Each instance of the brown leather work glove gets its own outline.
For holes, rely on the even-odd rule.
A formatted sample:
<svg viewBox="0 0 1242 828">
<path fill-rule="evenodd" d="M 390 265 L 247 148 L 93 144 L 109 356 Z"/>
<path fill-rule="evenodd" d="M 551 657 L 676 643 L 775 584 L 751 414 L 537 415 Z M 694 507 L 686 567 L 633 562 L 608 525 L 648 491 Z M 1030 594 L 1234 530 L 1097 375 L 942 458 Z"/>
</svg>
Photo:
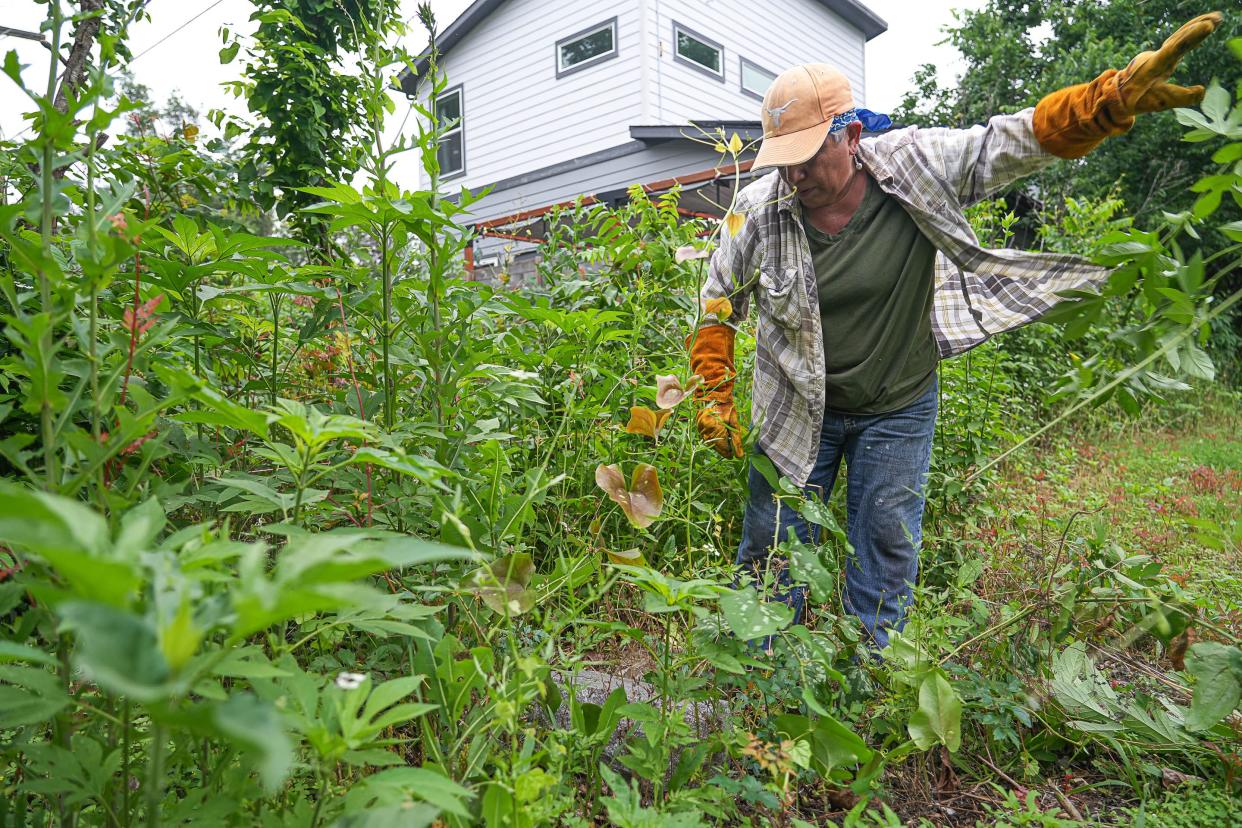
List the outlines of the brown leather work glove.
<svg viewBox="0 0 1242 828">
<path fill-rule="evenodd" d="M 704 378 L 696 393 L 696 398 L 707 403 L 696 416 L 696 425 L 701 437 L 726 459 L 739 458 L 744 456 L 741 440 L 741 430 L 733 398 L 735 331 L 727 325 L 717 324 L 704 327 L 687 337 L 686 344 L 691 347 L 690 354 L 691 372 Z"/>
<path fill-rule="evenodd" d="M 1204 86 L 1181 87 L 1167 82 L 1182 57 L 1214 31 L 1224 19 L 1218 11 L 1196 17 L 1185 24 L 1166 40 L 1159 50 L 1142 52 L 1123 70 L 1107 70 L 1093 81 L 1064 88 L 1045 96 L 1036 107 L 1034 115 L 1034 132 L 1041 146 L 1050 153 L 1065 158 L 1077 158 L 1086 155 L 1107 137 L 1125 133 L 1132 127 L 1137 114 L 1196 105 L 1204 98 Z"/>
</svg>

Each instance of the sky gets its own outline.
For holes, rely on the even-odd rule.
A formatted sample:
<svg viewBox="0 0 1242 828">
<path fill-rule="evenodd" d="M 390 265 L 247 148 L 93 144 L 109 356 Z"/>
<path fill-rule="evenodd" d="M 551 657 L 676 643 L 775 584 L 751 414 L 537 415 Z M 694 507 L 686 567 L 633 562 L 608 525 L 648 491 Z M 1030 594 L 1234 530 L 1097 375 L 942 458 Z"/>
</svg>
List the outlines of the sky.
<svg viewBox="0 0 1242 828">
<path fill-rule="evenodd" d="M 244 115 L 246 106 L 221 87 L 221 83 L 238 78 L 242 61 L 220 66 L 221 28 L 248 33 L 254 27 L 248 20 L 254 9 L 249 0 L 150 0 L 147 7 L 152 20 L 139 23 L 131 31 L 132 71 L 138 81 L 150 88 L 153 99 L 160 104 L 174 91 L 203 114 L 214 107 Z M 982 7 L 984 0 L 862 0 L 889 25 L 888 31 L 869 41 L 866 48 L 866 97 L 871 110 L 888 113 L 900 103 L 917 68 L 925 63 L 937 64 L 942 82 L 950 82 L 962 70 L 955 51 L 947 45 L 934 45 L 944 37 L 941 28 L 953 22 L 952 9 Z M 0 38 L 0 54 L 15 50 L 21 63 L 30 65 L 22 75 L 30 86 L 46 86 L 48 51 L 37 43 L 10 36 Z M 0 76 L 0 137 L 11 137 L 26 127 L 20 115 L 32 107 L 21 91 L 5 76 Z M 0 26 L 36 31 L 47 9 L 33 0 L 3 0 L 0 4 Z M 470 4 L 470 0 L 431 0 L 442 30 Z M 402 0 L 403 15 L 414 16 L 417 0 Z"/>
</svg>

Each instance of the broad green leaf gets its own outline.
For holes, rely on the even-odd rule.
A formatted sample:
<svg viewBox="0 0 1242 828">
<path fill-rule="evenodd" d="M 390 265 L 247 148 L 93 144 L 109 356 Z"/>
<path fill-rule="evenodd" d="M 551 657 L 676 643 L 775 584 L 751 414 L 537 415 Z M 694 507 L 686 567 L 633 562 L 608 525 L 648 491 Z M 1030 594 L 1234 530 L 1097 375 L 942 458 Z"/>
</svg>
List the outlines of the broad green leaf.
<svg viewBox="0 0 1242 828">
<path fill-rule="evenodd" d="M 75 633 L 74 661 L 84 669 L 88 676 L 106 689 L 141 702 L 151 702 L 167 698 L 174 690 L 170 684 L 171 670 L 160 648 L 157 633 L 149 621 L 139 616 L 103 605 L 74 600 L 59 606 L 65 628 Z"/>
<path fill-rule="evenodd" d="M 812 599 L 817 602 L 829 602 L 836 593 L 837 578 L 821 561 L 819 547 L 808 545 L 795 540 L 788 544 L 790 572 L 792 579 L 797 583 L 809 584 Z"/>
<path fill-rule="evenodd" d="M 364 800 L 370 803 L 394 805 L 407 801 L 412 797 L 430 803 L 445 812 L 456 815 L 468 820 L 471 815 L 465 804 L 475 797 L 470 791 L 435 770 L 423 767 L 403 767 L 389 769 L 367 775 L 358 786 L 358 792 L 350 791 L 346 800 L 351 804 Z"/>
<path fill-rule="evenodd" d="M 69 698 L 62 692 L 52 695 L 41 693 L 35 693 L 23 688 L 0 684 L 0 730 L 42 723 L 49 720 L 70 704 Z"/>
<path fill-rule="evenodd" d="M 108 527 L 105 520 L 91 509 L 74 500 L 28 489 L 6 481 L 0 481 L 0 542 L 25 548 L 40 554 L 47 551 L 58 551 L 82 553 L 89 555 L 104 555 L 110 547 Z"/>
<path fill-rule="evenodd" d="M 163 531 L 166 521 L 164 510 L 156 497 L 152 497 L 126 512 L 121 518 L 120 529 L 115 541 L 115 548 L 122 554 L 133 554 L 150 549 L 159 535 Z"/>
<path fill-rule="evenodd" d="M 231 697 L 213 710 L 214 725 L 236 745 L 257 757 L 260 776 L 267 791 L 272 794 L 279 789 L 287 775 L 295 757 L 293 745 L 285 730 L 280 713 L 273 705 L 247 692 Z"/>
<path fill-rule="evenodd" d="M 748 586 L 735 590 L 724 590 L 719 596 L 719 605 L 727 623 L 734 634 L 743 641 L 752 641 L 773 635 L 788 626 L 793 621 L 793 610 L 783 603 L 776 601 L 762 601 L 754 588 Z"/>
<path fill-rule="evenodd" d="M 936 744 L 943 744 L 952 752 L 956 752 L 961 744 L 961 702 L 956 692 L 939 671 L 933 671 L 924 678 L 919 687 L 919 707 L 910 718 L 908 725 L 909 734 L 919 748 L 925 750 Z"/>
<path fill-rule="evenodd" d="M 1186 726 L 1192 730 L 1200 731 L 1208 729 L 1232 713 L 1242 699 L 1242 649 L 1215 642 L 1199 642 L 1190 647 L 1186 657 L 1186 670 L 1196 678 L 1190 710 L 1186 717 Z"/>
</svg>

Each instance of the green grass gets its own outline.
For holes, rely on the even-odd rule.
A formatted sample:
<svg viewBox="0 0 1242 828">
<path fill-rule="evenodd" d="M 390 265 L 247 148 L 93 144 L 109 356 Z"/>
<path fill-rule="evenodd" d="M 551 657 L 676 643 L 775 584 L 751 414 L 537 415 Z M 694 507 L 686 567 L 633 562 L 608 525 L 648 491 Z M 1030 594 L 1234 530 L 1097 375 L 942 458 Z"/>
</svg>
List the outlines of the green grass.
<svg viewBox="0 0 1242 828">
<path fill-rule="evenodd" d="M 1048 535 L 1042 538 L 1046 546 L 1056 529 L 1077 513 L 1077 520 L 1105 522 L 1110 538 L 1130 551 L 1145 553 L 1162 562 L 1167 572 L 1180 580 L 1193 599 L 1236 633 L 1242 633 L 1242 538 L 1242 414 L 1237 402 L 1227 396 L 1207 399 L 1199 416 L 1169 424 L 1141 420 L 1085 429 L 1065 436 L 1040 449 L 1026 463 L 1014 464 L 996 488 L 992 504 L 1011 533 L 1029 535 L 1032 527 Z"/>
</svg>

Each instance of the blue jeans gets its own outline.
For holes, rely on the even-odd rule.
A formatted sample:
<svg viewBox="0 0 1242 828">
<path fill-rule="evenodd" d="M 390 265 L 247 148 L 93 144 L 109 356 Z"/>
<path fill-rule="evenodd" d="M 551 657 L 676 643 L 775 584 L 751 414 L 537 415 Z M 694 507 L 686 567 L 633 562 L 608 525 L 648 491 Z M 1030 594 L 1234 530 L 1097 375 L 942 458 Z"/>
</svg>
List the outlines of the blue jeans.
<svg viewBox="0 0 1242 828">
<path fill-rule="evenodd" d="M 887 646 L 889 629 L 901 630 L 917 576 L 926 483 L 938 406 L 937 388 L 934 381 L 930 389 L 906 408 L 882 415 L 853 415 L 830 411 L 825 412 L 818 456 L 805 490 L 806 495 L 829 499 L 843 457 L 847 466 L 847 536 L 855 551 L 846 566 L 844 607 L 862 622 L 875 647 Z M 772 554 L 773 543 L 787 539 L 789 526 L 804 544 L 819 543 L 818 531 L 788 504 L 778 504 L 770 484 L 752 465 L 749 474 L 749 492 L 737 562 L 759 574 L 766 563 L 782 586 L 790 583 L 785 560 Z M 795 609 L 795 623 L 800 622 L 805 602 L 805 587 L 797 586 L 780 597 Z"/>
</svg>

